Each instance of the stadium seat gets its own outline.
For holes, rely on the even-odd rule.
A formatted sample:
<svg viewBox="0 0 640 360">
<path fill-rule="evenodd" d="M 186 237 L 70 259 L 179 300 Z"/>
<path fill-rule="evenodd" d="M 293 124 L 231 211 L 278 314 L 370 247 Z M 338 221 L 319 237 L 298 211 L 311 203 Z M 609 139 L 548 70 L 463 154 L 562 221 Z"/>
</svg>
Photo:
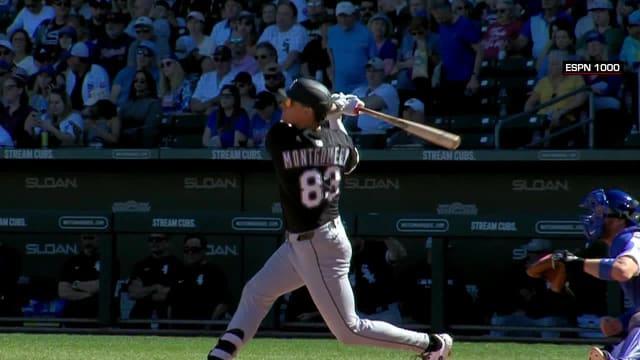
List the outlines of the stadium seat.
<svg viewBox="0 0 640 360">
<path fill-rule="evenodd" d="M 171 143 L 169 144 L 171 148 L 202 148 L 202 134 L 184 134 L 180 135 L 176 135 L 171 139 Z"/>
<path fill-rule="evenodd" d="M 457 116 L 450 118 L 449 123 L 449 127 L 451 130 L 462 131 L 485 130 L 494 128 L 496 121 L 495 116 L 483 115 L 471 115 L 467 116 Z"/>
<path fill-rule="evenodd" d="M 175 133 L 197 133 L 202 134 L 203 130 L 206 125 L 207 121 L 207 115 L 197 114 L 178 114 L 172 116 L 172 131 Z"/>
<path fill-rule="evenodd" d="M 506 89 L 508 93 L 509 92 L 514 90 L 521 93 L 526 93 L 530 91 L 535 87 L 536 81 L 535 76 L 527 76 L 523 77 L 506 77 L 498 79 L 499 87 Z"/>
<path fill-rule="evenodd" d="M 481 133 L 483 134 L 461 134 L 461 140 L 460 149 L 487 149 L 494 148 L 494 134 Z"/>
<path fill-rule="evenodd" d="M 519 57 L 511 57 L 500 60 L 498 60 L 495 64 L 496 69 L 500 77 L 505 77 L 514 75 L 517 76 L 523 76 L 532 75 L 535 77 L 536 74 L 535 61 L 534 59 Z"/>
<path fill-rule="evenodd" d="M 539 115 L 533 114 L 535 115 L 531 115 L 518 117 L 502 125 L 502 128 L 507 128 L 514 129 L 512 128 L 529 129 L 534 129 L 541 128 L 544 123 L 547 117 L 543 115 Z"/>
</svg>

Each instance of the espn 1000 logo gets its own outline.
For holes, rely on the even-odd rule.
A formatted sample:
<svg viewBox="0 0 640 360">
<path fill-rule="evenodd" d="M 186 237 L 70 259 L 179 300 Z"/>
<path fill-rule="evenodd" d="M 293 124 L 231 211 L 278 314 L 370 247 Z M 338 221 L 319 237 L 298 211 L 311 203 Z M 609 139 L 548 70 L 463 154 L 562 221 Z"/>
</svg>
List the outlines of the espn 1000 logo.
<svg viewBox="0 0 640 360">
<path fill-rule="evenodd" d="M 615 75 L 622 75 L 624 67 L 622 62 L 612 61 L 564 61 L 562 71 L 563 75 L 602 75 L 606 76 Z"/>
</svg>

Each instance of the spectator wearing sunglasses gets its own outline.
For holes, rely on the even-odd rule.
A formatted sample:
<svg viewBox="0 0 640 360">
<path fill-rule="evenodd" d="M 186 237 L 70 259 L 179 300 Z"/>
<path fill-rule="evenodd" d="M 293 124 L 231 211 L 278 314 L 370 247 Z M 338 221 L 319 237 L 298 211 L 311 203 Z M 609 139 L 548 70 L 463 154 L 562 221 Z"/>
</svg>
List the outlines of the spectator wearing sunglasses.
<svg viewBox="0 0 640 360">
<path fill-rule="evenodd" d="M 218 95 L 223 86 L 232 83 L 236 75 L 231 66 L 232 57 L 231 50 L 227 47 L 223 45 L 217 47 L 212 57 L 214 63 L 212 68 L 215 70 L 203 74 L 197 84 L 196 89 L 191 100 L 190 108 L 192 112 L 209 114 L 213 108 L 218 102 Z"/>
<path fill-rule="evenodd" d="M 152 19 L 146 16 L 137 17 L 134 23 L 134 28 L 136 37 L 130 46 L 128 52 L 127 63 L 130 67 L 135 64 L 135 60 L 137 48 L 140 42 L 145 41 L 152 41 L 156 46 L 156 54 L 159 56 L 164 56 L 170 54 L 171 50 L 168 42 L 168 38 L 162 37 L 158 37 L 154 29 L 154 24 Z"/>
<path fill-rule="evenodd" d="M 51 3 L 56 16 L 51 19 L 46 19 L 41 22 L 37 28 L 34 36 L 34 40 L 36 47 L 43 47 L 54 53 L 58 46 L 59 30 L 66 26 L 70 11 L 70 0 L 56 0 Z"/>
<path fill-rule="evenodd" d="M 495 5 L 496 21 L 489 25 L 483 35 L 483 58 L 493 60 L 498 59 L 500 51 L 505 51 L 505 55 L 514 47 L 512 44 L 519 36 L 522 24 L 516 17 L 514 4 L 512 0 L 498 0 Z"/>
<path fill-rule="evenodd" d="M 244 35 L 237 30 L 234 30 L 229 40 L 230 47 L 232 54 L 232 69 L 236 72 L 246 72 L 252 75 L 258 71 L 258 65 L 256 59 L 248 51 L 248 46 L 247 39 L 245 39 Z"/>
<path fill-rule="evenodd" d="M 253 82 L 258 92 L 266 90 L 265 71 L 269 68 L 277 67 L 278 55 L 274 46 L 268 42 L 260 42 L 256 47 L 256 52 L 254 57 L 258 65 L 258 70 L 252 77 Z M 289 86 L 293 79 L 286 73 L 284 73 L 285 79 L 285 85 Z"/>
<path fill-rule="evenodd" d="M 202 140 L 203 146 L 217 148 L 226 148 L 246 146 L 247 141 L 250 136 L 250 128 L 249 119 L 247 114 L 241 105 L 240 95 L 237 88 L 232 85 L 225 85 L 220 92 L 219 101 L 219 106 L 209 114 L 206 126 L 203 133 Z"/>
<path fill-rule="evenodd" d="M 149 41 L 143 41 L 138 46 L 136 54 L 136 65 L 126 67 L 119 72 L 115 77 L 111 91 L 111 100 L 119 107 L 123 106 L 129 97 L 130 93 L 129 92 L 133 83 L 134 75 L 139 71 L 146 71 L 150 73 L 152 77 L 157 86 L 160 76 L 159 70 L 156 64 L 156 48 L 154 43 Z"/>
<path fill-rule="evenodd" d="M 183 243 L 183 259 L 185 267 L 181 277 L 176 286 L 171 289 L 170 297 L 172 319 L 185 320 L 218 320 L 224 318 L 229 306 L 231 296 L 226 276 L 220 267 L 210 261 L 207 254 L 208 246 L 207 240 L 203 235 L 192 234 L 185 236 Z M 180 325 L 179 328 L 204 328 L 200 325 Z"/>
<path fill-rule="evenodd" d="M 128 286 L 128 293 L 130 298 L 135 300 L 135 304 L 131 310 L 130 319 L 145 319 L 150 320 L 154 315 L 161 319 L 167 319 L 169 305 L 168 296 L 172 288 L 176 286 L 182 275 L 184 265 L 178 258 L 170 253 L 170 245 L 168 236 L 164 233 L 150 233 L 147 242 L 149 249 L 149 255 L 134 265 Z M 148 328 L 149 324 L 142 326 Z"/>
<path fill-rule="evenodd" d="M 190 80 L 186 78 L 184 70 L 177 57 L 172 53 L 161 58 L 160 65 L 160 70 L 159 95 L 161 99 L 163 112 L 168 113 L 177 113 L 188 112 L 192 96 L 192 84 Z"/>
<path fill-rule="evenodd" d="M 26 30 L 30 37 L 34 39 L 37 27 L 45 20 L 55 18 L 55 12 L 53 8 L 43 3 L 43 0 L 24 0 L 24 8 L 20 11 L 11 25 L 7 29 L 6 33 L 9 34 L 13 33 L 16 29 L 22 29 Z"/>
</svg>

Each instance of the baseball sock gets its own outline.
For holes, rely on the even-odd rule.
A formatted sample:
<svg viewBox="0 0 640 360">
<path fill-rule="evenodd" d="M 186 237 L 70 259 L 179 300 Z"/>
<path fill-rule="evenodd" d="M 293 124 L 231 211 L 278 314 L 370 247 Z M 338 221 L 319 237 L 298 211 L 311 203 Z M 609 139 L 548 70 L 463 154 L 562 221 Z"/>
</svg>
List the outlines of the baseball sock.
<svg viewBox="0 0 640 360">
<path fill-rule="evenodd" d="M 442 348 L 443 344 L 439 337 L 432 335 L 434 334 L 429 334 L 429 344 L 425 350 L 426 352 L 430 352 L 437 351 Z"/>
<path fill-rule="evenodd" d="M 211 351 L 208 356 L 208 360 L 229 360 L 233 358 L 238 348 L 243 344 L 244 332 L 239 329 L 232 329 L 227 331 L 222 335 L 217 344 Z"/>
</svg>

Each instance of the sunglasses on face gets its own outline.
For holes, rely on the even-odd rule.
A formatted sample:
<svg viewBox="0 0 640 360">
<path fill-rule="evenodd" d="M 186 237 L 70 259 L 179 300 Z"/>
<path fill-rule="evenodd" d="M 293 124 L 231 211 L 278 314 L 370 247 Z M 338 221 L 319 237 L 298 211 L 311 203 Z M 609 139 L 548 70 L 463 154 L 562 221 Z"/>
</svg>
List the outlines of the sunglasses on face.
<svg viewBox="0 0 640 360">
<path fill-rule="evenodd" d="M 235 86 L 239 88 L 244 88 L 248 86 L 248 84 L 240 82 L 238 82 L 234 83 Z"/>
<path fill-rule="evenodd" d="M 280 74 L 265 74 L 264 77 L 264 79 L 268 81 L 273 80 L 279 80 L 280 78 Z"/>
<path fill-rule="evenodd" d="M 237 38 L 230 38 L 230 43 L 235 44 L 243 43 L 244 39 L 241 37 Z"/>
<path fill-rule="evenodd" d="M 151 55 L 149 51 L 145 49 L 139 48 L 138 50 L 137 48 L 136 54 L 139 55 L 143 56 L 150 57 Z"/>
<path fill-rule="evenodd" d="M 496 9 L 496 11 L 498 14 L 507 13 L 508 11 L 508 9 Z"/>
<path fill-rule="evenodd" d="M 136 32 L 136 34 L 146 34 L 150 33 L 150 29 L 137 29 Z"/>
<path fill-rule="evenodd" d="M 213 56 L 213 61 L 216 62 L 223 62 L 223 57 L 221 56 Z"/>
<path fill-rule="evenodd" d="M 173 65 L 173 61 L 165 61 L 160 63 L 160 68 L 168 68 L 172 66 Z"/>
<path fill-rule="evenodd" d="M 253 57 L 257 60 L 265 60 L 269 58 L 269 56 L 267 55 L 257 55 Z"/>
<path fill-rule="evenodd" d="M 423 36 L 425 33 L 421 31 L 412 31 L 411 34 L 413 36 Z"/>
<path fill-rule="evenodd" d="M 184 253 L 192 254 L 201 252 L 203 248 L 201 247 L 184 247 L 183 249 Z"/>
</svg>

